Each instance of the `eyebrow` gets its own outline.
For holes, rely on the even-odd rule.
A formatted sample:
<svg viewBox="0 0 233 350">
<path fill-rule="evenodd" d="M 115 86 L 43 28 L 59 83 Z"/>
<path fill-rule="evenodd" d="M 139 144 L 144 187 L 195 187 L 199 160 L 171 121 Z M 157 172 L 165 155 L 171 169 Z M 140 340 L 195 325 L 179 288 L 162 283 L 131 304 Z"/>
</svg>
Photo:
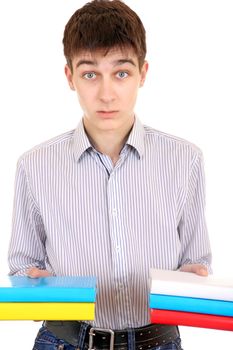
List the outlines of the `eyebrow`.
<svg viewBox="0 0 233 350">
<path fill-rule="evenodd" d="M 136 66 L 135 62 L 131 59 L 122 59 L 118 60 L 114 62 L 114 66 L 118 65 L 122 65 L 126 63 L 129 63 L 136 67 Z"/>
<path fill-rule="evenodd" d="M 96 67 L 97 63 L 96 61 L 88 60 L 87 60 L 82 59 L 78 61 L 76 65 L 76 69 L 77 68 L 82 65 L 95 65 Z"/>
<path fill-rule="evenodd" d="M 80 67 L 82 65 L 87 65 L 98 66 L 98 64 L 96 60 L 90 60 L 82 59 L 78 61 L 76 65 L 76 68 Z M 120 65 L 122 65 L 126 63 L 129 63 L 136 67 L 136 66 L 135 62 L 131 59 L 121 59 L 113 61 L 113 65 L 114 67 Z"/>
</svg>

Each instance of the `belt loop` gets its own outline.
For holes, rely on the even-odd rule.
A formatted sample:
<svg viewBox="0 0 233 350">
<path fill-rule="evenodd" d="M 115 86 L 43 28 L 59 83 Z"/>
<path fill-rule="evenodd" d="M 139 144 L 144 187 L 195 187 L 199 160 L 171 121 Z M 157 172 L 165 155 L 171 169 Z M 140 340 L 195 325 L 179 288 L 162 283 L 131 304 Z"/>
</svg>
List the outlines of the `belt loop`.
<svg viewBox="0 0 233 350">
<path fill-rule="evenodd" d="M 128 350 L 135 350 L 135 331 L 132 329 L 131 328 L 127 329 L 128 333 L 127 331 L 128 337 Z"/>
<path fill-rule="evenodd" d="M 86 333 L 89 326 L 89 324 L 82 322 L 80 322 L 80 327 L 77 337 L 78 342 L 77 343 L 77 348 L 81 350 L 85 350 L 84 349 L 85 343 L 84 345 Z"/>
</svg>

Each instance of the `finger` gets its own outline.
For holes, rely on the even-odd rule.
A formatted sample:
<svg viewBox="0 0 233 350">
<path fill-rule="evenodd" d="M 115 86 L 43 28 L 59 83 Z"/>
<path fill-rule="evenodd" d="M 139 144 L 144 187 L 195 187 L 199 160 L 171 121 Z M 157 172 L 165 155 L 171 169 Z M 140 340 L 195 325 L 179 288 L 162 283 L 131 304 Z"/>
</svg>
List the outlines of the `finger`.
<svg viewBox="0 0 233 350">
<path fill-rule="evenodd" d="M 47 277 L 52 275 L 46 270 L 41 270 L 35 267 L 31 268 L 27 271 L 27 273 L 28 277 L 32 278 Z"/>
<path fill-rule="evenodd" d="M 206 266 L 199 264 L 186 264 L 188 265 L 183 265 L 180 270 L 180 271 L 187 272 L 195 273 L 201 276 L 208 276 L 208 271 L 206 267 Z"/>
<path fill-rule="evenodd" d="M 196 274 L 200 275 L 201 276 L 208 276 L 208 272 L 206 267 L 202 266 L 201 268 L 197 269 Z"/>
</svg>

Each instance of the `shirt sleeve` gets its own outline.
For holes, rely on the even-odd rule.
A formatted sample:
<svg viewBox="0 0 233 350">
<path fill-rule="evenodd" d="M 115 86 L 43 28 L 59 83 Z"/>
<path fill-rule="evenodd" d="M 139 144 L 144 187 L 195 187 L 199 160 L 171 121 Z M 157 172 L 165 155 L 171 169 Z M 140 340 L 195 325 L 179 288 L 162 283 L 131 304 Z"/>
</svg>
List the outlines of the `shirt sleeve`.
<svg viewBox="0 0 233 350">
<path fill-rule="evenodd" d="M 15 182 L 15 188 L 12 225 L 12 232 L 9 246 L 8 259 L 10 270 L 10 275 L 26 275 L 27 270 L 32 267 L 37 267 L 41 269 L 45 269 L 45 259 L 46 255 L 45 250 L 45 241 L 46 237 L 43 222 L 31 190 L 26 172 L 22 161 L 18 161 Z"/>
<path fill-rule="evenodd" d="M 205 181 L 203 161 L 203 157 L 201 152 L 199 152 L 193 162 L 190 173 L 188 185 L 187 196 L 180 222 L 179 221 L 178 231 L 180 236 L 181 248 L 180 266 L 187 264 L 202 264 L 206 266 L 209 272 L 211 272 L 211 262 L 212 258 L 210 245 L 205 216 Z"/>
</svg>

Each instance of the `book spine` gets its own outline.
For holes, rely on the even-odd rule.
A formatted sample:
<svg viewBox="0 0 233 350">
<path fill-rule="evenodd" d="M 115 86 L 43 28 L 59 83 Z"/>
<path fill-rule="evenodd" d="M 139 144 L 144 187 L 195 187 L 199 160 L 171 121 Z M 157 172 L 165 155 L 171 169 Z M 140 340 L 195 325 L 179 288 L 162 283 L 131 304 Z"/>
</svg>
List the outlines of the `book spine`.
<svg viewBox="0 0 233 350">
<path fill-rule="evenodd" d="M 176 282 L 156 280 L 151 280 L 151 293 L 154 294 L 177 295 L 182 296 L 211 299 L 216 300 L 220 300 L 233 301 L 233 294 L 232 289 L 224 287 L 213 286 L 206 284 L 199 284 L 184 282 Z"/>
<path fill-rule="evenodd" d="M 0 288 L 0 302 L 95 302 L 95 289 L 89 288 L 84 288 L 80 289 L 76 288 L 51 288 L 47 287 L 43 288 L 38 287 L 30 288 L 12 288 Z"/>
<path fill-rule="evenodd" d="M 95 303 L 0 303 L 0 320 L 94 320 Z"/>
<path fill-rule="evenodd" d="M 197 298 L 193 298 L 176 296 L 164 295 L 154 294 L 150 294 L 150 301 L 149 299 L 150 308 L 160 309 L 181 311 L 190 312 L 194 312 L 208 314 L 212 314 L 226 316 L 233 316 L 233 302 L 218 300 L 213 300 Z"/>
<path fill-rule="evenodd" d="M 189 313 L 176 311 L 164 310 L 151 309 L 151 322 L 156 323 L 185 326 L 197 327 L 214 329 L 223 330 L 233 331 L 233 317 L 217 316 L 203 314 L 197 313 Z"/>
</svg>

